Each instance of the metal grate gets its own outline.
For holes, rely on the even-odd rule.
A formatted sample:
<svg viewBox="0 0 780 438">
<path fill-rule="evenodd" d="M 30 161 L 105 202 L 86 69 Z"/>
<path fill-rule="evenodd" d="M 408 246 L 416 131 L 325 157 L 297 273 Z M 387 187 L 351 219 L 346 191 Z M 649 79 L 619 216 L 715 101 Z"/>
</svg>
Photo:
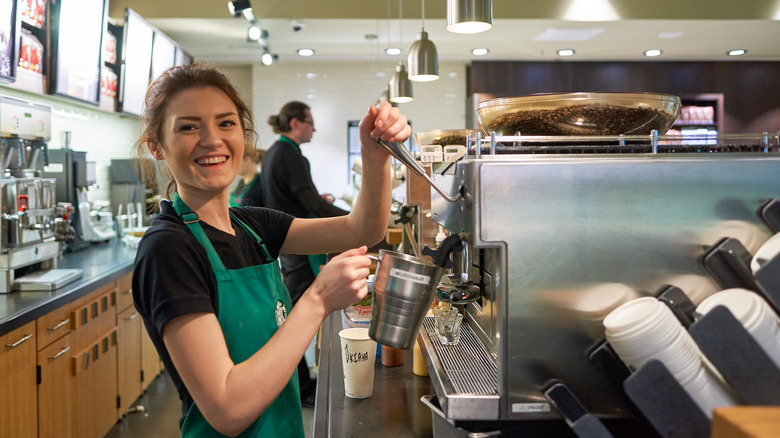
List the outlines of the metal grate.
<svg viewBox="0 0 780 438">
<path fill-rule="evenodd" d="M 449 380 L 457 394 L 484 394 L 493 395 L 498 393 L 498 373 L 496 363 L 488 352 L 467 324 L 462 324 L 460 342 L 456 345 L 443 345 L 437 341 L 434 325 L 433 316 L 424 317 L 423 325 L 444 371 L 445 375 Z"/>
</svg>

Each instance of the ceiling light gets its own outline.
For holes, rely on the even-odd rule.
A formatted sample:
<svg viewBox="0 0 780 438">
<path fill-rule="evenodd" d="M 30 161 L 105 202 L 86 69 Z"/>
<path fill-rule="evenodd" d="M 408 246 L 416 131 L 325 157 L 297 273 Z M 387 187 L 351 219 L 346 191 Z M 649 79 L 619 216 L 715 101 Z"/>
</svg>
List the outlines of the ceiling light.
<svg viewBox="0 0 780 438">
<path fill-rule="evenodd" d="M 278 60 L 278 56 L 272 54 L 266 50 L 262 55 L 261 58 L 261 63 L 264 65 L 269 66 Z"/>
<path fill-rule="evenodd" d="M 237 18 L 241 16 L 244 10 L 248 8 L 251 9 L 251 5 L 249 0 L 239 0 L 235 1 L 228 1 L 228 7 L 229 11 L 233 16 Z"/>
<path fill-rule="evenodd" d="M 297 52 L 299 56 L 306 57 L 312 56 L 314 54 L 314 50 L 309 48 L 302 48 L 297 50 Z"/>
<path fill-rule="evenodd" d="M 389 82 L 389 87 L 390 101 L 396 103 L 405 103 L 413 100 L 412 89 L 412 84 L 409 80 L 407 71 L 403 62 L 399 62 L 394 73 Z"/>
<path fill-rule="evenodd" d="M 731 50 L 726 53 L 730 56 L 739 56 L 743 55 L 747 53 L 747 50 L 743 49 L 734 49 L 736 50 Z"/>
<path fill-rule="evenodd" d="M 247 40 L 250 41 L 256 41 L 260 39 L 262 37 L 263 31 L 260 27 L 254 24 L 253 24 L 248 28 L 247 35 Z"/>
<path fill-rule="evenodd" d="M 574 55 L 575 51 L 571 49 L 561 49 L 557 51 L 557 53 L 559 56 L 566 57 Z"/>
<path fill-rule="evenodd" d="M 447 0 L 447 30 L 454 33 L 469 34 L 476 33 L 488 30 L 492 28 L 492 9 L 491 0 Z"/>
<path fill-rule="evenodd" d="M 476 56 L 483 56 L 488 54 L 489 52 L 490 51 L 486 48 L 475 48 L 473 49 L 472 49 L 471 53 Z"/>
<path fill-rule="evenodd" d="M 391 47 L 386 49 L 385 50 L 386 54 L 393 56 L 401 55 L 402 51 L 400 48 L 392 47 Z"/>
<path fill-rule="evenodd" d="M 409 70 L 409 77 L 411 81 L 426 82 L 439 79 L 438 72 L 438 56 L 435 44 L 428 38 L 428 34 L 424 29 L 424 17 L 425 5 L 424 0 L 421 1 L 422 6 L 421 19 L 422 23 L 421 30 L 416 41 L 412 44 L 408 58 Z"/>
<path fill-rule="evenodd" d="M 662 51 L 658 49 L 651 49 L 644 52 L 644 55 L 648 57 L 656 57 L 661 55 L 662 53 Z"/>
</svg>

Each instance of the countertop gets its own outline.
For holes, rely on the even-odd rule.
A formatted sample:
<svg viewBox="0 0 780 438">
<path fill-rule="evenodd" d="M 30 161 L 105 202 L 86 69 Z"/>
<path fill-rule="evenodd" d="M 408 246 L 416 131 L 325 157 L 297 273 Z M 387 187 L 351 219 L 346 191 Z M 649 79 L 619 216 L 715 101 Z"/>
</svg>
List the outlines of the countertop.
<svg viewBox="0 0 780 438">
<path fill-rule="evenodd" d="M 404 350 L 404 364 L 395 368 L 382 366 L 380 357 L 376 357 L 373 395 L 365 399 L 352 399 L 345 396 L 344 390 L 339 331 L 343 328 L 340 312 L 334 312 L 325 319 L 320 334 L 321 340 L 316 400 L 312 438 L 337 437 L 389 437 L 393 436 L 410 437 L 432 437 L 432 414 L 430 409 L 420 401 L 421 396 L 435 393 L 429 377 L 416 376 L 412 370 L 412 350 Z"/>
<path fill-rule="evenodd" d="M 0 294 L 0 336 L 1 336 L 97 289 L 133 271 L 136 250 L 121 243 L 118 239 L 114 238 L 105 243 L 94 244 L 87 248 L 75 253 L 69 253 L 58 256 L 57 261 L 57 269 L 70 269 L 79 268 L 83 270 L 83 276 L 78 280 L 52 291 L 17 291 L 6 294 Z"/>
</svg>

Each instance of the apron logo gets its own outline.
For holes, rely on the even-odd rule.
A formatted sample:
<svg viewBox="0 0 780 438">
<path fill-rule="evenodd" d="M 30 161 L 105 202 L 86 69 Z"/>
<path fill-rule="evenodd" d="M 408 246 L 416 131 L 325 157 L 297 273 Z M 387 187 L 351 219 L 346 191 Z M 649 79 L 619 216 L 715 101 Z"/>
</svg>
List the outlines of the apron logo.
<svg viewBox="0 0 780 438">
<path fill-rule="evenodd" d="M 281 327 L 285 321 L 287 316 L 287 312 L 283 302 L 277 299 L 275 312 L 276 318 L 277 327 Z"/>
</svg>

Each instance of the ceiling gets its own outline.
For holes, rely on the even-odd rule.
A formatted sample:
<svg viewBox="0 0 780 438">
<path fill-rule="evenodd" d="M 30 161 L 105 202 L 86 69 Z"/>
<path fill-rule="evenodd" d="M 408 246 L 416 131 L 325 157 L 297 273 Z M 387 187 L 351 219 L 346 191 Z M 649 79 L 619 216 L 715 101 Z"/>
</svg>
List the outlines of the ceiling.
<svg viewBox="0 0 780 438">
<path fill-rule="evenodd" d="M 503 60 L 551 61 L 556 60 L 649 60 L 642 53 L 649 49 L 661 49 L 662 55 L 651 60 L 780 60 L 780 0 L 653 0 L 497 0 L 493 2 L 493 30 L 471 35 L 452 34 L 446 30 L 446 0 L 429 0 L 425 5 L 425 29 L 436 46 L 440 61 Z M 269 32 L 267 40 L 271 52 L 278 55 L 280 61 L 343 60 L 404 60 L 422 25 L 421 0 L 252 0 L 254 14 L 261 26 Z M 229 64 L 257 64 L 262 50 L 259 44 L 246 40 L 247 20 L 230 16 L 225 0 L 110 0 L 109 16 L 121 24 L 126 6 L 132 8 L 149 22 L 175 40 L 197 60 Z M 315 55 L 309 58 L 298 57 L 296 50 L 303 47 L 314 49 Z M 384 54 L 386 47 L 400 47 L 404 53 L 394 57 Z M 740 57 L 729 57 L 725 53 L 732 49 L 747 49 L 747 54 Z M 574 49 L 575 56 L 562 58 L 556 54 L 557 49 Z M 488 48 L 488 55 L 479 57 L 471 55 L 471 48 Z M 297 32 L 293 30 L 292 21 L 302 21 L 303 27 Z"/>
</svg>

